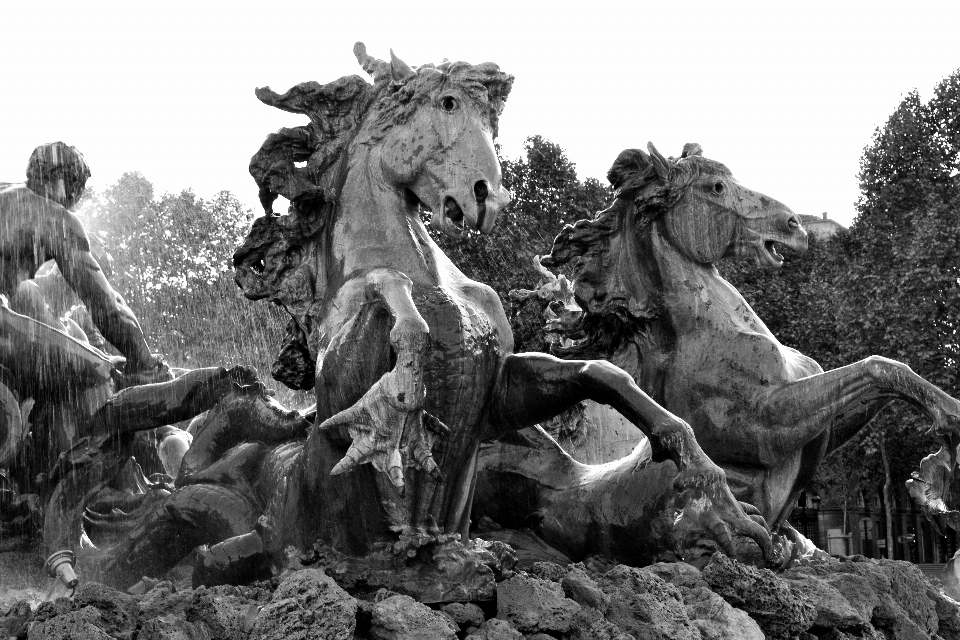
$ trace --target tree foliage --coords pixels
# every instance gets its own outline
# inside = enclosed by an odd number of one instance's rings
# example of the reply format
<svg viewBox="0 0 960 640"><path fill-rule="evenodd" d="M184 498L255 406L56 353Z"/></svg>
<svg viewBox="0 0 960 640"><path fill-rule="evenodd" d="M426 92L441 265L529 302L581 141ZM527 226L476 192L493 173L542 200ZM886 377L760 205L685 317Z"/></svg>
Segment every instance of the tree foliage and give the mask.
<svg viewBox="0 0 960 640"><path fill-rule="evenodd" d="M254 365L265 375L270 369L285 319L273 305L255 304L243 298L233 281L232 252L245 236L254 216L230 192L222 191L209 201L197 197L189 190L156 198L152 184L140 173L126 173L111 187L86 199L82 210L89 231L101 239L112 259L110 283L122 294L139 319L151 348L163 354L171 365L191 368L236 363Z"/></svg>
<svg viewBox="0 0 960 640"><path fill-rule="evenodd" d="M861 158L859 215L848 232L840 234L827 243L814 243L809 253L795 258L777 273L749 273L741 265L725 272L782 341L817 359L828 370L874 355L886 356L906 363L917 373L956 398L960 393L960 360L958 332L960 321L960 76L960 70L941 82L926 103L916 91L907 94L883 127L878 128ZM892 484L901 487L922 456L938 444L929 432L929 421L901 403L895 403L845 448L830 456L819 472L818 483L825 492L844 492L850 483L849 469L855 466L861 490L878 492L886 479L881 453L887 451Z"/></svg>

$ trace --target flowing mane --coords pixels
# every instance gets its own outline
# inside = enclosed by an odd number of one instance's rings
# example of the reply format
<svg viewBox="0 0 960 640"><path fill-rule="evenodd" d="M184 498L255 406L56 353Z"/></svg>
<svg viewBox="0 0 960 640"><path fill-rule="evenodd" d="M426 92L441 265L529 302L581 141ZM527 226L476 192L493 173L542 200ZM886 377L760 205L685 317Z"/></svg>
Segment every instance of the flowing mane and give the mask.
<svg viewBox="0 0 960 640"><path fill-rule="evenodd" d="M556 348L562 355L581 357L608 357L626 341L645 331L647 323L658 315L660 306L651 257L646 251L643 236L651 224L679 201L693 182L704 172L720 175L730 175L729 169L720 163L703 157L700 145L686 144L679 159L665 158L650 144L648 153L637 148L622 151L606 175L615 190L615 202L594 217L565 226L555 240L551 253L541 261L545 267L559 267L577 259L574 268L574 297L584 313L578 318L572 318L558 329L568 346Z"/></svg>
<svg viewBox="0 0 960 640"><path fill-rule="evenodd" d="M266 214L272 214L272 203L280 194L295 204L293 214L310 215L322 203L335 202L341 190L345 171L344 159L351 143L360 131L369 114L376 113L363 142L372 143L379 141L390 128L404 125L409 118L429 97L433 89L447 83L455 85L480 107L489 120L495 137L499 118L512 85L513 77L500 71L494 62L475 65L463 62L446 62L438 66L427 64L399 80L391 72L391 64L373 58L367 54L364 46L358 43L354 51L362 66L375 80L372 86L358 75L346 76L325 85L314 82L300 83L280 96L268 87L256 89L256 96L264 103L289 112L307 115L311 123L300 127L285 128L269 136L251 160L250 171L260 189L260 198Z"/></svg>
<svg viewBox="0 0 960 640"><path fill-rule="evenodd" d="M253 300L266 298L282 307L292 316L280 360L297 371L295 387L311 386L309 362L317 357L305 344L312 331L312 316L327 295L328 277L327 269L328 235L338 214L351 157L366 147L376 146L389 132L407 124L411 116L426 103L439 87L453 86L477 106L495 134L498 121L513 82L513 76L501 72L495 63L474 65L463 62L423 65L415 71L392 54L389 63L368 55L363 44L358 42L353 51L362 67L373 79L373 85L356 75L342 77L330 83L306 82L296 85L281 95L266 87L256 89L257 98L267 105L309 117L309 123L270 134L250 161L249 170L259 189L259 197L265 215L255 220L242 245L234 252L235 279L246 297ZM286 215L276 215L272 206L279 195L291 202Z"/></svg>

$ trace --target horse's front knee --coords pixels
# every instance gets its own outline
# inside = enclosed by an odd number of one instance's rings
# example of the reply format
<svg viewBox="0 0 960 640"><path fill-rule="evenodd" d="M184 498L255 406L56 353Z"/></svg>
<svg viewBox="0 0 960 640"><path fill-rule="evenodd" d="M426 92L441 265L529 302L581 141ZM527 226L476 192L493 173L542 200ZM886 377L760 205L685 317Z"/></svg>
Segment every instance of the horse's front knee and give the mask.
<svg viewBox="0 0 960 640"><path fill-rule="evenodd" d="M911 368L907 365L901 362L881 356L872 355L862 361L864 370L872 379L878 382L888 381L894 376L898 374L914 374Z"/></svg>

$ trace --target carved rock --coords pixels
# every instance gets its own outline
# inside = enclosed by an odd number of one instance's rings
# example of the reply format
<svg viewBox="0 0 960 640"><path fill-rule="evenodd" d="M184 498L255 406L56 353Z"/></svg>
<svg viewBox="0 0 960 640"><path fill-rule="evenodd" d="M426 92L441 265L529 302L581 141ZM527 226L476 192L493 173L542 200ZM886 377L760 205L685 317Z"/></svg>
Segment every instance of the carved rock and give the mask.
<svg viewBox="0 0 960 640"><path fill-rule="evenodd" d="M27 632L27 625L31 617L31 611L29 603L24 600L12 606L9 611L5 611L3 617L0 617L0 637L5 638L20 638L26 636Z"/></svg>
<svg viewBox="0 0 960 640"><path fill-rule="evenodd" d="M478 628L483 625L485 618L483 612L477 605L470 603L451 603L442 607L441 611L449 616L462 630L466 631L472 628Z"/></svg>
<svg viewBox="0 0 960 640"><path fill-rule="evenodd" d="M270 602L257 615L253 628L254 637L271 640L351 640L356 626L357 601L341 588L329 577L318 569L305 569L291 574L279 585Z"/></svg>
<svg viewBox="0 0 960 640"><path fill-rule="evenodd" d="M419 601L427 603L479 601L493 599L496 587L495 580L509 577L516 562L509 547L497 541L491 542L475 539L463 545L457 535L436 537L426 536L422 538L410 534L401 536L401 541L394 545L381 547L361 558L347 556L321 543L314 544L314 550L305 560L310 564L324 569L344 588L369 590L382 588L414 597Z"/></svg>
<svg viewBox="0 0 960 640"><path fill-rule="evenodd" d="M799 590L791 588L790 584L769 571L737 563L721 554L715 554L702 572L703 577L714 592L720 595L730 604L747 612L754 619L769 638L788 640L809 629L816 618L816 609Z"/></svg>
<svg viewBox="0 0 960 640"><path fill-rule="evenodd" d="M256 605L250 603L243 597L232 592L230 587L215 587L211 589L201 587L193 591L193 595L186 612L186 621L193 625L194 633L204 634L212 640L230 640L242 637L249 632L258 608Z"/></svg>
<svg viewBox="0 0 960 640"><path fill-rule="evenodd" d="M526 573L533 577L543 580L560 583L574 565L567 563L560 564L552 561L537 561L525 568Z"/></svg>
<svg viewBox="0 0 960 640"><path fill-rule="evenodd" d="M127 640L133 636L137 628L140 611L136 598L96 582L82 583L77 590L73 599L73 605L77 610L90 605L99 611L101 627L111 636L123 640Z"/></svg>
<svg viewBox="0 0 960 640"><path fill-rule="evenodd" d="M373 640L456 640L457 627L450 618L439 612L435 611L405 595L393 595L378 602L373 609L370 636Z"/></svg>
<svg viewBox="0 0 960 640"><path fill-rule="evenodd" d="M930 586L918 567L909 562L895 561L879 561L878 568L890 579L891 595L896 602L915 624L927 634L932 635L936 633L938 628L938 618L934 602L929 596Z"/></svg>
<svg viewBox="0 0 960 640"><path fill-rule="evenodd" d="M683 562L660 562L643 568L646 571L655 574L664 580L678 587L686 587L691 588L706 587L707 584L702 575L700 570L690 564Z"/></svg>
<svg viewBox="0 0 960 640"><path fill-rule="evenodd" d="M852 605L835 587L820 579L796 573L782 576L803 594L815 608L817 614L812 625L827 628L836 627L844 629L853 628L864 628L870 624L870 617L864 617L863 613Z"/></svg>
<svg viewBox="0 0 960 640"><path fill-rule="evenodd" d="M601 611L607 611L610 599L590 576L579 566L574 565L562 579L561 584L567 597L576 602L582 606L595 608Z"/></svg>
<svg viewBox="0 0 960 640"><path fill-rule="evenodd" d="M704 586L694 587L679 586L687 614L693 626L698 630L702 640L725 640L729 638L736 638L740 640L762 640L766 637L758 624L744 611L733 607L721 597Z"/></svg>
<svg viewBox="0 0 960 640"><path fill-rule="evenodd" d="M605 618L599 610L589 606L583 606L574 619L568 640L635 640L635 636L625 633L622 629Z"/></svg>
<svg viewBox="0 0 960 640"><path fill-rule="evenodd" d="M690 622L681 594L677 588L652 573L636 568L619 565L599 578L598 583L609 599L609 605L605 613L607 619L625 632L640 638L679 640L697 640L698 636L696 628Z"/></svg>
<svg viewBox="0 0 960 640"><path fill-rule="evenodd" d="M468 634L464 640L521 640L525 637L506 620L495 618L488 620L478 629Z"/></svg>
<svg viewBox="0 0 960 640"><path fill-rule="evenodd" d="M178 590L172 583L164 581L156 584L139 599L141 629L137 636L137 640L178 640L182 638L206 638L227 640L236 637L242 637L250 631L258 610L269 601L270 593L258 587L243 587L221 586L216 587Z"/></svg>
<svg viewBox="0 0 960 640"><path fill-rule="evenodd" d="M565 597L562 588L556 583L538 579L520 573L512 578L498 585L497 600L497 617L508 621L521 632L528 633L544 632L563 633L570 630L574 617L581 607L576 603Z"/></svg>
<svg viewBox="0 0 960 640"><path fill-rule="evenodd" d="M660 562L642 569L674 585L680 592L690 621L699 631L704 640L712 640L722 638L748 638L760 640L764 635L757 623L744 611L734 608L719 596L710 590L699 569L685 562Z"/></svg>
<svg viewBox="0 0 960 640"><path fill-rule="evenodd" d="M935 635L946 636L938 632L942 620L944 634L950 634L957 623L956 606L948 603L923 576L915 565L903 561L869 560L856 555L842 561L818 562L792 569L783 576L789 580L799 575L812 576L835 589L857 610L859 617L868 621L865 632L885 633L897 638L930 638ZM855 633L859 627L838 627ZM820 604L812 600L820 608Z"/></svg>
<svg viewBox="0 0 960 640"><path fill-rule="evenodd" d="M111 636L102 628L104 624L98 610L90 605L89 606L42 621L30 627L28 635L29 640L111 640Z"/></svg>
<svg viewBox="0 0 960 640"><path fill-rule="evenodd" d="M933 600L938 619L938 626L937 635L946 640L960 640L960 609L955 601L949 600L935 590L929 590L928 592Z"/></svg>

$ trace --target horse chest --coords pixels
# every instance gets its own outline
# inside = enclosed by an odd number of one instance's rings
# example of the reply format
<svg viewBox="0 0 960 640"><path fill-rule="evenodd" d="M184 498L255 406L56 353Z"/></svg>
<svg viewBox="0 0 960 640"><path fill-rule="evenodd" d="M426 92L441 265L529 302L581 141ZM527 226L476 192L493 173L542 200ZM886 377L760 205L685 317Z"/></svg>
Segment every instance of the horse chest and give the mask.
<svg viewBox="0 0 960 640"><path fill-rule="evenodd" d="M504 355L502 346L494 322L477 302L440 287L419 289L414 287L414 302L430 329L430 348L425 367L425 379L428 409L455 430L472 429L479 421Z"/></svg>

